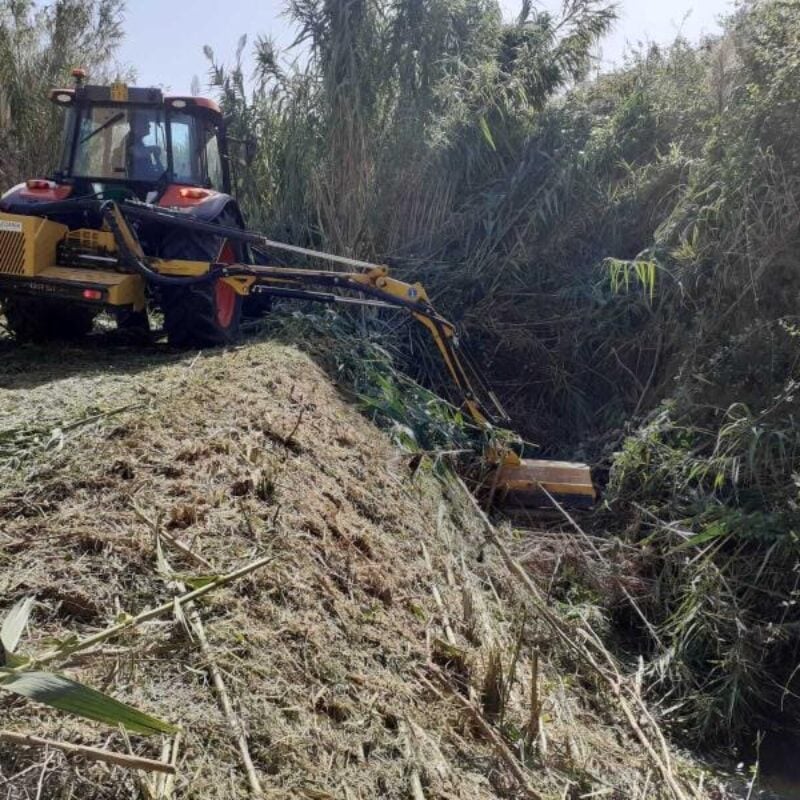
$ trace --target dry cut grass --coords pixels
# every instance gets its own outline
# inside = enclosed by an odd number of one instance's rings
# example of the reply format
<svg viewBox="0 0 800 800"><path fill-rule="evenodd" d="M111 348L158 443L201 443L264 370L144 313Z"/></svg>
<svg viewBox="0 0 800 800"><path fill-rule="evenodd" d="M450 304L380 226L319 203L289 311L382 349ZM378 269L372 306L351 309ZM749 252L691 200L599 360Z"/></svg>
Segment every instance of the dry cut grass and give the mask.
<svg viewBox="0 0 800 800"><path fill-rule="evenodd" d="M174 784L108 765L69 759L60 753L0 745L0 794L12 800L30 797L67 798L175 797L229 800L253 795L253 778L267 797L358 798L625 797L668 797L602 691L556 647L491 549L486 547L480 525L456 490L401 454L338 393L315 363L293 348L258 341L224 352L179 355L88 345L80 349L18 349L0 340L4 350L0 375L0 615L25 595L37 600L23 649L36 654L64 637L93 633L121 616L164 603L203 573L226 573L267 554L269 566L205 598L197 610L204 634L182 614L156 619L59 665L67 673L182 727ZM1 728L159 758L165 743L109 730L0 694ZM527 790L486 731L494 732L520 766ZM242 762L242 733L254 766L250 781ZM221 711L218 679L226 688L232 713Z"/></svg>

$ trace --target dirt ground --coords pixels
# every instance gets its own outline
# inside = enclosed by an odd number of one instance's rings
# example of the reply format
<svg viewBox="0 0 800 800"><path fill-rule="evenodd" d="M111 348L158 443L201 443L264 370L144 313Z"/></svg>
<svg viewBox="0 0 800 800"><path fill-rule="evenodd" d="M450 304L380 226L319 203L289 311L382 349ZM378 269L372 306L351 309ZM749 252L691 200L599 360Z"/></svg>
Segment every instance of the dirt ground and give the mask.
<svg viewBox="0 0 800 800"><path fill-rule="evenodd" d="M181 727L174 786L141 773L40 750L0 744L0 798L241 798L253 796L236 737L243 731L264 796L279 798L478 798L530 796L460 700L483 709L524 765L525 781L543 797L666 797L640 748L585 674L558 653L484 539L481 526L457 488L436 478L431 464L405 455L339 394L316 363L294 348L256 339L227 351L176 354L160 348L129 349L96 337L81 347L21 348L0 339L0 615L22 598L35 595L36 605L20 650L38 654L69 635L85 636L180 594L193 575L226 573L268 555L270 564L209 596L197 606L209 645L205 651L181 614L167 614L56 665L66 673ZM0 692L0 728L160 758L165 741L121 733ZM223 713L212 679L212 663L225 684L236 720ZM543 654L538 672L531 667L534 647Z"/></svg>

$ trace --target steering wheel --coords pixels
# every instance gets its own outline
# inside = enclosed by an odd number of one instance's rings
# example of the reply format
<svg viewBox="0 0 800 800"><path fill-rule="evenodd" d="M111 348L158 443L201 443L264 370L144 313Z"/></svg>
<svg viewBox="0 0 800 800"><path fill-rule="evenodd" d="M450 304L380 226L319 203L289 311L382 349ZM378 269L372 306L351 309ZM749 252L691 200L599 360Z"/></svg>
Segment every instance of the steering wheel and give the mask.
<svg viewBox="0 0 800 800"><path fill-rule="evenodd" d="M159 177L166 171L162 161L162 149L156 145L152 145L146 147L147 158L147 171L153 175L153 177Z"/></svg>
<svg viewBox="0 0 800 800"><path fill-rule="evenodd" d="M153 158L154 164L161 175L165 170L162 160L162 152L161 148L157 146L153 146L152 151Z"/></svg>

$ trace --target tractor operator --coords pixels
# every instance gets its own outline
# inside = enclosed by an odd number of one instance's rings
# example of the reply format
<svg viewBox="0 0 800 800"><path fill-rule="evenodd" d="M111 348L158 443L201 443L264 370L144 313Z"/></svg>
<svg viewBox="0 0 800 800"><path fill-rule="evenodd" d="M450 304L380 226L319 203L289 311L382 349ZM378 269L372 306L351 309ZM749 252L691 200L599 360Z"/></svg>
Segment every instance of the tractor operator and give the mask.
<svg viewBox="0 0 800 800"><path fill-rule="evenodd" d="M127 160L129 177L135 180L149 180L160 177L165 171L161 158L162 153L161 148L155 145L145 145L144 140L152 134L152 123L148 119L136 114L131 120L128 138L128 153Z"/></svg>

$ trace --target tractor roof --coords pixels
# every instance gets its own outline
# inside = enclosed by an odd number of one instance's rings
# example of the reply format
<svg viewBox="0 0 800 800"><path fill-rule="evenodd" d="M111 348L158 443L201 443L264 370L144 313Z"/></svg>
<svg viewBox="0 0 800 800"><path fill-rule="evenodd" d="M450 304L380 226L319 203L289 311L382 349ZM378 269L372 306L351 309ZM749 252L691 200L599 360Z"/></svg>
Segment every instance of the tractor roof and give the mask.
<svg viewBox="0 0 800 800"><path fill-rule="evenodd" d="M73 88L53 89L50 93L50 100L57 104L67 106L75 104L98 104L113 103L143 105L166 105L176 109L200 108L217 115L221 115L221 111L216 101L206 98L180 95L176 96L171 95L165 96L159 88L130 87L120 82L109 85L81 85Z"/></svg>

